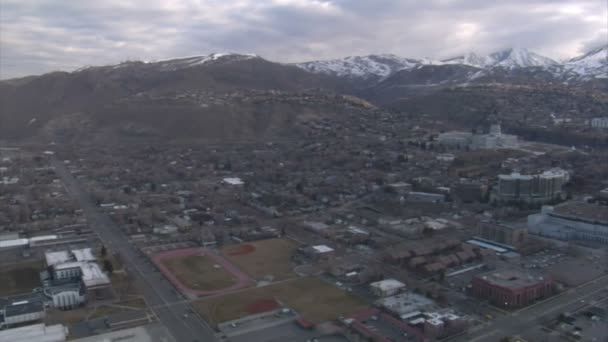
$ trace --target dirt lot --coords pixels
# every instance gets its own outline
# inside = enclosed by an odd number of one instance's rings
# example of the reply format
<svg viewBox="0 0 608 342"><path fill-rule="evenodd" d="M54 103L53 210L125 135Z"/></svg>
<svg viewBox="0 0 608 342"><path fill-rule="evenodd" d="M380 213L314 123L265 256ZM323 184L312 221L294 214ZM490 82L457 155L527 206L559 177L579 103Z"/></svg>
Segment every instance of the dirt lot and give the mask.
<svg viewBox="0 0 608 342"><path fill-rule="evenodd" d="M212 324L219 323L244 317L251 314L250 309L260 303L275 299L295 310L312 323L317 323L335 319L339 316L353 313L368 308L365 303L347 292L316 278L299 278L263 287L249 289L219 297L206 298L194 303L196 310Z"/></svg>
<svg viewBox="0 0 608 342"><path fill-rule="evenodd" d="M30 292L37 287L41 287L39 272L44 269L42 263L36 262L31 263L26 263L0 269L0 296L5 296Z"/></svg>
<svg viewBox="0 0 608 342"><path fill-rule="evenodd" d="M189 288L195 290L211 291L224 289L231 286L236 283L236 279L231 274L215 263L208 257L201 255L190 255L181 257L167 259L162 262L179 280L183 284Z"/></svg>
<svg viewBox="0 0 608 342"><path fill-rule="evenodd" d="M297 248L296 244L290 240L282 239L270 239L244 243L236 245L225 246L221 250L222 255L252 277L257 279L270 278L275 281L287 279L296 276L292 270L291 257L295 252Z"/></svg>

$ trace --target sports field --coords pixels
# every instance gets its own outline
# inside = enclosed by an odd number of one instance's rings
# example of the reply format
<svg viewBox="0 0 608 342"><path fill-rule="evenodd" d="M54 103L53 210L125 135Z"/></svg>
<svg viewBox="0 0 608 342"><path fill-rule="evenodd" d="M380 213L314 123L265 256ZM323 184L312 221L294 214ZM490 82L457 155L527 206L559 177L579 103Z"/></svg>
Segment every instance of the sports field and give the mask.
<svg viewBox="0 0 608 342"><path fill-rule="evenodd" d="M5 296L31 292L34 288L41 287L40 277L40 273L44 268L41 262L34 262L30 263L26 263L0 269L0 296Z"/></svg>
<svg viewBox="0 0 608 342"><path fill-rule="evenodd" d="M202 255L191 255L187 256L172 258L161 261L177 278L182 284L191 289L195 290L212 291L224 289L231 286L237 282L237 279L228 272L221 266L206 256Z"/></svg>
<svg viewBox="0 0 608 342"><path fill-rule="evenodd" d="M338 318L341 315L351 314L367 308L366 303L343 290L316 278L298 278L267 286L248 289L220 296L202 299L194 303L196 310L212 324L215 324L244 317L267 309L271 310L277 306L272 303L276 301L282 303L298 312L303 318L313 323L317 323Z"/></svg>
<svg viewBox="0 0 608 342"><path fill-rule="evenodd" d="M190 298L193 298L235 290L250 286L253 282L248 276L224 258L210 250L199 248L182 249L165 251L157 254L152 257L153 262L158 266L165 276L170 281L185 295Z"/></svg>
<svg viewBox="0 0 608 342"><path fill-rule="evenodd" d="M259 280L266 278L275 281L291 278L296 276L293 270L293 266L291 260L292 255L296 252L297 246L293 241L285 239L269 239L232 245L221 248L222 255L252 277Z"/></svg>

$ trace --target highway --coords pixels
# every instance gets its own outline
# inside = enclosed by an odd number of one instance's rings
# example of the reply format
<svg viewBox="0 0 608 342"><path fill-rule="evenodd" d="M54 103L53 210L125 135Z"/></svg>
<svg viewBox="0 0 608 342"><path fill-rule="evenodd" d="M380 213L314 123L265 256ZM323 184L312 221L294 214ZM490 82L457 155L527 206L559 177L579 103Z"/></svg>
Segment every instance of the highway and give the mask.
<svg viewBox="0 0 608 342"><path fill-rule="evenodd" d="M160 321L166 326L177 342L211 342L217 340L213 329L199 316L193 313L193 309L190 303L184 300L176 290L150 262L148 258L144 255L130 243L126 234L105 214L100 211L91 198L81 187L71 174L62 161L53 159L52 164L58 177L62 180L67 193L81 206L91 229L97 233L104 244L113 252L119 254L127 271L134 277L135 282L151 309Z"/></svg>
<svg viewBox="0 0 608 342"><path fill-rule="evenodd" d="M588 305L593 298L599 296L604 297L608 297L608 274L575 288L571 289L533 305L497 318L481 328L469 333L450 340L456 342L495 342L506 336L520 335L529 329L555 318L561 313L575 311L581 307Z"/></svg>

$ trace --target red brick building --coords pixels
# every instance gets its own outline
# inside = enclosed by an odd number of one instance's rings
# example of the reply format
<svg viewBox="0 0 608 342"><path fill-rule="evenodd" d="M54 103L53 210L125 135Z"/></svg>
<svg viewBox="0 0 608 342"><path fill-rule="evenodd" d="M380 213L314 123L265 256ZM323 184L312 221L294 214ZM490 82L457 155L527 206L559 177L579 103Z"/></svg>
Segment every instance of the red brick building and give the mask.
<svg viewBox="0 0 608 342"><path fill-rule="evenodd" d="M494 305L506 308L515 308L527 306L538 299L549 297L554 293L554 282L550 277L533 275L516 270L500 270L502 271L492 272L474 277L472 281L472 294L476 297L489 300Z"/></svg>

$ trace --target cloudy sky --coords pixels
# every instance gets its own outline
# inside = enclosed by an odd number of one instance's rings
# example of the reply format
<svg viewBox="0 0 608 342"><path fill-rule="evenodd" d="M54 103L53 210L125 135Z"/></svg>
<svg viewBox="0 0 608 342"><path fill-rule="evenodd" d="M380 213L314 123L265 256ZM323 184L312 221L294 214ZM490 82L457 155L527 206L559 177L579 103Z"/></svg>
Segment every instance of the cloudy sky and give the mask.
<svg viewBox="0 0 608 342"><path fill-rule="evenodd" d="M228 51L257 54L274 61L293 62L375 53L393 53L408 57L445 58L469 51L485 53L511 46L524 47L557 59L571 57L608 40L608 0L279 0L0 0L0 75L2 79L57 70L73 70L86 65L114 64L127 60L151 60Z"/></svg>

